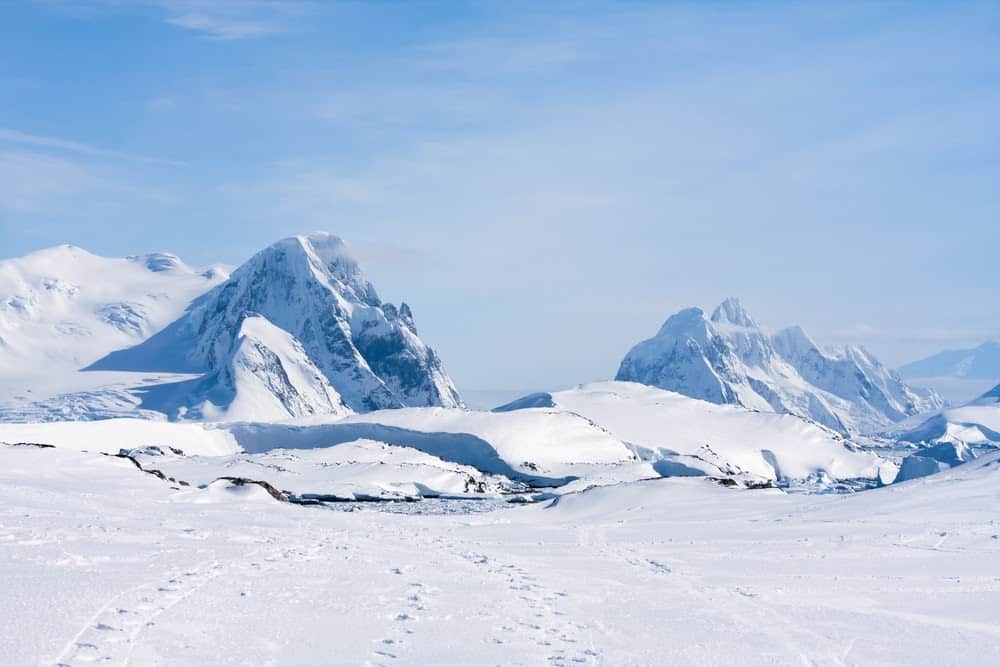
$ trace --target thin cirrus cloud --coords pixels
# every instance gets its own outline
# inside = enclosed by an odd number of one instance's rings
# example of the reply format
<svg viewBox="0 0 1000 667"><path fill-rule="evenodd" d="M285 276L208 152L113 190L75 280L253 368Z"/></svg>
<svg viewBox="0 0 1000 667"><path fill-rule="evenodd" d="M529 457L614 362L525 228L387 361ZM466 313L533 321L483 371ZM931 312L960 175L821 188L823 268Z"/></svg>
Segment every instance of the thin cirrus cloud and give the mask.
<svg viewBox="0 0 1000 667"><path fill-rule="evenodd" d="M166 22L176 27L196 32L209 39L227 41L257 38L291 30L295 24L295 20L307 11L308 3L291 1L279 2L264 0L165 0L161 5L167 12Z"/></svg>
<svg viewBox="0 0 1000 667"><path fill-rule="evenodd" d="M222 41L231 41L257 38L290 31L296 27L297 19L309 12L314 3L309 0L35 0L50 10L69 16L89 19L107 12L151 12L171 26L194 33L206 39Z"/></svg>
<svg viewBox="0 0 1000 667"><path fill-rule="evenodd" d="M107 158L131 162L177 166L182 166L183 162L148 157L100 148L95 146L74 140L31 134L8 128L0 128L0 143L6 143L52 149L96 157Z"/></svg>

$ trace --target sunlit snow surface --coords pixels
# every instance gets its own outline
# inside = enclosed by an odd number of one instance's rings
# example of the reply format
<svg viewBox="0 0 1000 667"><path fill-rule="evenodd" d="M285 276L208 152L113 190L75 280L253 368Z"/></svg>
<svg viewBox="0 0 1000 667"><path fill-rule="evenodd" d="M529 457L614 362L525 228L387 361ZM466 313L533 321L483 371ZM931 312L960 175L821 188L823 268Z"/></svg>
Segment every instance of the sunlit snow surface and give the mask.
<svg viewBox="0 0 1000 667"><path fill-rule="evenodd" d="M381 512L359 503L349 512L277 502L259 487L214 483L203 489L179 486L142 472L126 459L60 448L0 446L0 615L0 664L349 664L789 664L996 664L1000 659L1000 476L997 453L936 476L864 493L817 496L725 489L703 478L678 478L604 487L529 506L470 513Z"/></svg>

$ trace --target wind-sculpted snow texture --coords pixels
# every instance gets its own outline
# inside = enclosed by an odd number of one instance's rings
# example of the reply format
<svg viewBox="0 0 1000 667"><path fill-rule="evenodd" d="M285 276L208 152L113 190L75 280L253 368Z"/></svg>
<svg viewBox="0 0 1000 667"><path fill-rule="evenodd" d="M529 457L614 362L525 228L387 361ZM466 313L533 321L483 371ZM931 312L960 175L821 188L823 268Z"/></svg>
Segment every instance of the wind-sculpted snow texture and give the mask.
<svg viewBox="0 0 1000 667"><path fill-rule="evenodd" d="M790 327L771 336L746 311L737 299L728 299L708 317L698 308L686 309L668 318L655 337L637 344L623 359L615 379L640 382L716 403L730 403L754 409L799 415L846 434L876 433L909 416L940 408L943 402L935 393L911 389L862 347L823 351L800 327Z"/></svg>
<svg viewBox="0 0 1000 667"><path fill-rule="evenodd" d="M272 392L289 416L343 413L345 407L358 412L408 406L461 406L461 399L436 354L419 339L409 307L383 303L339 238L320 233L286 239L266 248L234 272L228 281L196 300L182 318L140 345L108 355L91 367L95 370L162 371L217 374L222 390L211 395L259 394L260 387ZM280 377L280 365L291 356L304 384ZM242 349L248 343L243 321L253 317L257 341L251 350ZM276 345L260 345L263 328L271 342L285 332L289 338ZM316 381L310 365L325 377L325 383ZM190 402L200 404L203 398L195 393ZM240 384L244 377L250 387L244 391ZM222 412L231 406L223 402Z"/></svg>

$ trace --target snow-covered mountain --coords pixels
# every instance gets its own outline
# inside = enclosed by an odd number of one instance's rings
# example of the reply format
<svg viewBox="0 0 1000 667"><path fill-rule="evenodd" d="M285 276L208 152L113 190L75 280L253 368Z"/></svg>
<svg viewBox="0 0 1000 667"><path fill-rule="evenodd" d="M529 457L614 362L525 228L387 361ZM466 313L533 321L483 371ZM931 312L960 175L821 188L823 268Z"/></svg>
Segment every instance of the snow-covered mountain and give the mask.
<svg viewBox="0 0 1000 667"><path fill-rule="evenodd" d="M962 406L944 409L934 414L914 427L905 430L898 434L899 439L908 442L928 444L950 444L980 446L1000 446L1000 384L976 399Z"/></svg>
<svg viewBox="0 0 1000 667"><path fill-rule="evenodd" d="M286 238L260 252L236 270L228 280L197 299L178 320L139 345L111 353L91 366L91 370L193 373L205 374L205 381L194 384L180 409L184 415L245 418L262 406L285 417L416 406L460 406L462 401L436 354L419 339L409 306L383 303L340 238L324 233Z"/></svg>
<svg viewBox="0 0 1000 667"><path fill-rule="evenodd" d="M758 324L737 299L727 299L709 317L699 308L685 309L667 319L656 336L633 347L623 360L615 378L655 386L716 403L730 403L758 410L788 413L806 417L845 434L876 433L911 415L940 408L943 402L935 392L911 389L864 348L851 346L840 349L822 349L797 325L771 334Z"/></svg>
<svg viewBox="0 0 1000 667"><path fill-rule="evenodd" d="M194 298L225 280L228 275L221 266L199 271L188 267L175 255L160 253L121 259L99 257L77 247L64 245L35 252L19 258L0 261L0 374L7 378L40 374L51 375L76 370L117 349L138 343L179 317Z"/></svg>
<svg viewBox="0 0 1000 667"><path fill-rule="evenodd" d="M913 386L932 386L939 390L952 404L962 405L1000 382L1000 341L994 340L985 342L973 349L948 350L902 366L898 369L901 376Z"/></svg>
<svg viewBox="0 0 1000 667"><path fill-rule="evenodd" d="M952 377L1000 381L1000 341L987 341L975 348L960 350L948 350L900 367L899 372L903 378Z"/></svg>

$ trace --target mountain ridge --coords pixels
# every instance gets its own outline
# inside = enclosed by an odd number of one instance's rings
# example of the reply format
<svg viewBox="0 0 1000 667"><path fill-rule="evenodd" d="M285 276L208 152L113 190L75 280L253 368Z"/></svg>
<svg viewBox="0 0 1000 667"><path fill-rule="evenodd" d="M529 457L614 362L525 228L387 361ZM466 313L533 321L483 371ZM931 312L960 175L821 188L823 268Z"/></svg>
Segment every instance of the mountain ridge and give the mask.
<svg viewBox="0 0 1000 667"><path fill-rule="evenodd" d="M245 317L252 315L287 333L302 349L347 407L356 412L411 406L461 406L461 398L436 353L418 338L410 306L383 303L342 240L331 234L321 232L282 239L259 252L233 272L229 279L195 300L182 317L139 345L110 354L90 366L88 370L105 370L214 373L227 366Z"/></svg>
<svg viewBox="0 0 1000 667"><path fill-rule="evenodd" d="M654 337L636 344L625 356L614 379L639 382L717 403L730 403L753 409L797 414L846 434L876 433L911 415L939 408L944 404L935 393L921 393L905 385L900 378L860 345L833 350L820 348L801 327L791 326L770 335L749 313L737 298L728 298L707 317L701 308L685 308L667 319Z"/></svg>

